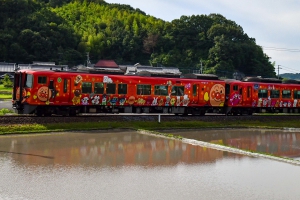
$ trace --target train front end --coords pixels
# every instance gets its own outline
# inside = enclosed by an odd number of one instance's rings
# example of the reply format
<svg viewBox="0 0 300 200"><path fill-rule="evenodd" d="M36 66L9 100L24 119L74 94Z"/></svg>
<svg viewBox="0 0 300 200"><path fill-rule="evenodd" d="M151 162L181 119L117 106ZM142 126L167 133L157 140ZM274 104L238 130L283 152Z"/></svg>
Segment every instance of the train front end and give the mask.
<svg viewBox="0 0 300 200"><path fill-rule="evenodd" d="M35 108L36 107L29 104L28 105L27 99L30 95L31 90L33 81L33 76L31 72L29 71L20 70L15 72L14 79L13 89L12 98L12 107L17 114L32 114Z"/></svg>

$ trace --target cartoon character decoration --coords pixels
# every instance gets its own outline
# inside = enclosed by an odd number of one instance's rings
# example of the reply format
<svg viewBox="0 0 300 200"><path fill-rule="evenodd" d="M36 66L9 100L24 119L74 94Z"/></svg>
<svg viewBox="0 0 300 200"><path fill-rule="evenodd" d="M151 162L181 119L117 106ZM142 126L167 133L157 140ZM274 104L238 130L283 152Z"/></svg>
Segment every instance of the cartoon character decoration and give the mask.
<svg viewBox="0 0 300 200"><path fill-rule="evenodd" d="M166 99L165 106L169 106L170 104L170 99L171 101L170 93L167 97L166 95Z"/></svg>
<svg viewBox="0 0 300 200"><path fill-rule="evenodd" d="M230 97L229 102L231 106L235 106L241 103L242 99L242 96L241 95L237 93L233 93Z"/></svg>
<svg viewBox="0 0 300 200"><path fill-rule="evenodd" d="M189 102L189 98L188 95L184 95L184 97L182 101L183 106L187 106L190 101Z"/></svg>
<svg viewBox="0 0 300 200"><path fill-rule="evenodd" d="M145 105L146 102L147 101L142 98L140 98L137 100L137 104L140 105Z"/></svg>
<svg viewBox="0 0 300 200"><path fill-rule="evenodd" d="M75 89L74 94L74 96L72 100L74 106L75 105L80 104L81 90L77 89Z"/></svg>
<svg viewBox="0 0 300 200"><path fill-rule="evenodd" d="M154 97L152 102L151 105L152 106L157 106L158 104L157 100L158 98L159 97Z"/></svg>
<svg viewBox="0 0 300 200"><path fill-rule="evenodd" d="M113 97L110 101L111 106L112 105L116 105L118 101L118 97Z"/></svg>
<svg viewBox="0 0 300 200"><path fill-rule="evenodd" d="M164 99L162 97L158 102L158 106L163 106L164 102Z"/></svg>
<svg viewBox="0 0 300 200"><path fill-rule="evenodd" d="M50 90L47 86L43 86L39 88L37 92L37 97L40 101L45 102L49 100L52 96L52 90Z"/></svg>
<svg viewBox="0 0 300 200"><path fill-rule="evenodd" d="M176 96L176 100L177 98L176 102L176 106L180 106L181 103L180 96Z"/></svg>
<svg viewBox="0 0 300 200"><path fill-rule="evenodd" d="M27 94L25 88L23 88L22 91L22 96L23 100L22 98L22 103L24 103L30 96L30 92L27 92ZM18 88L16 92L16 99L19 100L20 100L20 96L21 92L20 93L20 88Z"/></svg>
<svg viewBox="0 0 300 200"><path fill-rule="evenodd" d="M112 79L107 76L104 76L103 79L103 83L113 83Z"/></svg>
<svg viewBox="0 0 300 200"><path fill-rule="evenodd" d="M81 75L77 75L74 82L75 82L75 86L77 86L83 79Z"/></svg>
<svg viewBox="0 0 300 200"><path fill-rule="evenodd" d="M124 96L120 98L119 101L119 105L124 105L126 101L126 97Z"/></svg>
<svg viewBox="0 0 300 200"><path fill-rule="evenodd" d="M293 107L297 107L297 101L298 103L297 99L294 99L293 106Z"/></svg>
<svg viewBox="0 0 300 200"><path fill-rule="evenodd" d="M205 93L204 99L207 99L207 101L209 100L211 105L214 106L222 106L224 105L225 97L225 87L223 85L219 84L214 84L216 85L213 85L210 91L209 95L208 97L208 93Z"/></svg>
<svg viewBox="0 0 300 200"><path fill-rule="evenodd" d="M171 98L170 103L171 106L174 106L176 102L176 100L173 96L173 98Z"/></svg>
<svg viewBox="0 0 300 200"><path fill-rule="evenodd" d="M89 97L84 97L81 99L82 105L89 105Z"/></svg>
<svg viewBox="0 0 300 200"><path fill-rule="evenodd" d="M107 105L107 98L106 94L103 94L101 105Z"/></svg>
<svg viewBox="0 0 300 200"><path fill-rule="evenodd" d="M257 107L261 107L262 106L262 102L263 102L262 98L259 98L258 101Z"/></svg>
<svg viewBox="0 0 300 200"><path fill-rule="evenodd" d="M128 100L127 101L129 105L133 105L135 102L135 97L134 96L130 96Z"/></svg>
<svg viewBox="0 0 300 200"><path fill-rule="evenodd" d="M96 95L91 98L92 100L92 104L94 105L98 105L100 103L100 99L99 95Z"/></svg>

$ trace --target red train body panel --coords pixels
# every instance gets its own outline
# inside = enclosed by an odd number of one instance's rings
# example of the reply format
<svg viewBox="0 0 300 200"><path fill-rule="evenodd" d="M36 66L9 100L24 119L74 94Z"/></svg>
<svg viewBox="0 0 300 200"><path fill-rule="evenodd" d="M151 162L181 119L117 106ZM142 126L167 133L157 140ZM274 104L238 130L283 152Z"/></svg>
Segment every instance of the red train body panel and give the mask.
<svg viewBox="0 0 300 200"><path fill-rule="evenodd" d="M203 115L207 112L214 112L228 114L251 114L255 112L289 112L298 113L300 106L300 85L298 82L290 83L282 83L276 79L249 78L244 81L232 80L210 80L209 77L193 78L155 77L89 73L83 72L53 71L51 70L20 70L15 73L13 96L13 106L18 114L32 114L49 116L53 114L64 115L76 115L80 113L162 113L185 114L194 114Z"/></svg>
<svg viewBox="0 0 300 200"><path fill-rule="evenodd" d="M109 112L116 113L122 112L135 113L155 113L194 114L203 114L209 109L223 109L225 100L225 82L220 80L207 80L157 77L129 76L122 75L96 74L76 72L50 71L19 70L15 75L13 98L13 105L18 113L23 114L51 115L52 114L74 115L82 112L87 113Z"/></svg>
<svg viewBox="0 0 300 200"><path fill-rule="evenodd" d="M292 83L281 83L281 81L272 79L265 79L253 78L246 81L242 81L232 80L226 81L226 89L227 99L225 104L233 114L241 114L246 113L250 114L254 112L260 113L263 112L274 112L295 113L299 113L300 101L300 84L296 82Z"/></svg>

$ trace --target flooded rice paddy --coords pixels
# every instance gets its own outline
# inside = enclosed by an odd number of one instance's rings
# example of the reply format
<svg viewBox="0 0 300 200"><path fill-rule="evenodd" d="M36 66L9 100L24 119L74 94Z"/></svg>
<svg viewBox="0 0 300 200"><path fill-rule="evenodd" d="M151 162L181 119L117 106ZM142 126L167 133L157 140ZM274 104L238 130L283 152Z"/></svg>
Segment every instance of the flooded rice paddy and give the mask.
<svg viewBox="0 0 300 200"><path fill-rule="evenodd" d="M96 131L92 132L76 132L40 134L0 136L0 199L113 199L252 199L298 199L300 195L298 187L300 176L300 166L289 163L264 158L249 156L188 143L181 141L144 134L133 131ZM247 150L263 152L294 159L298 159L300 154L298 150L300 137L300 132L294 131L235 129L219 130L196 130L176 132L166 131L181 135L187 138L225 145Z"/></svg>

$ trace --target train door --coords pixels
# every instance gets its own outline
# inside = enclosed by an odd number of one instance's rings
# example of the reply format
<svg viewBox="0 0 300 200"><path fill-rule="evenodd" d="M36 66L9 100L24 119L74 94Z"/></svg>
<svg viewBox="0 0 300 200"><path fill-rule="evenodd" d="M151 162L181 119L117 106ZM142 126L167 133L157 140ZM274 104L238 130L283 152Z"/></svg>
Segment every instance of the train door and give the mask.
<svg viewBox="0 0 300 200"><path fill-rule="evenodd" d="M250 104L248 105L252 107L252 98L253 100L252 95L252 86L247 86L246 96L247 94L246 98L247 100L247 104Z"/></svg>
<svg viewBox="0 0 300 200"><path fill-rule="evenodd" d="M69 102L71 102L71 93L70 95L71 91L71 87L70 89L71 85L71 80L68 78L63 79L64 83L63 81L63 87L64 101Z"/></svg>
<svg viewBox="0 0 300 200"><path fill-rule="evenodd" d="M193 87L193 100L194 102L198 102L198 105L200 101L199 97L198 88L199 90L199 85L198 84L194 84Z"/></svg>
<svg viewBox="0 0 300 200"><path fill-rule="evenodd" d="M56 94L55 93L55 87L53 78L50 78L49 85L48 90L49 88L48 95L48 99L50 104L53 104L54 103Z"/></svg>
<svg viewBox="0 0 300 200"><path fill-rule="evenodd" d="M225 87L225 105L228 105L228 101L230 97L231 87L230 89L230 84L226 84Z"/></svg>

